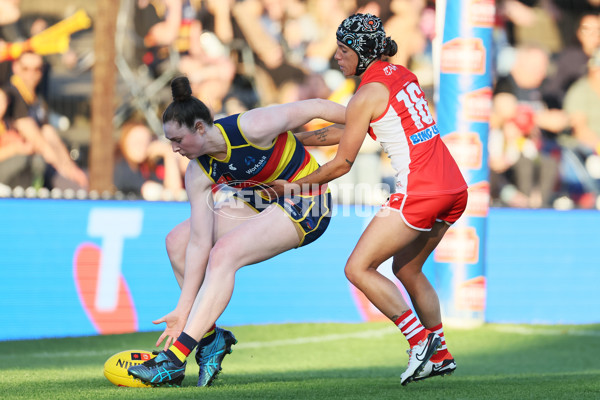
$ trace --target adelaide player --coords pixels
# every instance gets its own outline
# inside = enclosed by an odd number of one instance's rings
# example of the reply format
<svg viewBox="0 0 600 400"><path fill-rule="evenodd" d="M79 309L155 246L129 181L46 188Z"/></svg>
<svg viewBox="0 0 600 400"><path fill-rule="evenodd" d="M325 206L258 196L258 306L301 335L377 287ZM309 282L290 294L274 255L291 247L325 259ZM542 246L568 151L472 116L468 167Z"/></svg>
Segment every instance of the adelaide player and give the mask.
<svg viewBox="0 0 600 400"><path fill-rule="evenodd" d="M129 368L128 373L146 383L179 385L184 377L187 357L196 348L196 360L200 367L198 386L209 386L218 375L224 357L237 341L232 333L214 325L231 300L237 270L245 266L261 262L289 250L311 243L322 235L329 224L331 196L327 185L308 194L291 198L260 197L260 190L275 179L296 180L318 169L318 164L303 145L326 145L328 141L338 142L341 129L336 126L329 126L313 133L306 132L295 137L289 130L297 128L316 118L336 123L344 123L345 107L329 100L313 99L255 109L215 120L204 103L193 96L188 78L178 77L171 82L173 101L163 113L163 126L173 150L190 159L185 178L185 185L191 207L191 216L172 230L166 240L168 255L181 289L179 300L174 310L154 322L168 324L155 345L164 344L163 350L153 359ZM215 205L213 199L214 188L221 183L235 189L234 197Z"/></svg>

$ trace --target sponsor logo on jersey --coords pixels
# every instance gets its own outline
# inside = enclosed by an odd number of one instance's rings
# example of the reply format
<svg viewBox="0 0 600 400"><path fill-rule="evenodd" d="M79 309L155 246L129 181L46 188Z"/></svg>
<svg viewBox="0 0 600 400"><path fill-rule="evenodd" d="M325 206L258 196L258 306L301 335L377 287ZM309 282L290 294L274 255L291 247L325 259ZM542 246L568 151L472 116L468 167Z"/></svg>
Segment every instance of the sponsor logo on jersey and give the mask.
<svg viewBox="0 0 600 400"><path fill-rule="evenodd" d="M235 181L235 179L231 174L227 173L223 173L217 181L216 183L219 184L225 184L231 186L231 182Z"/></svg>
<svg viewBox="0 0 600 400"><path fill-rule="evenodd" d="M255 172L263 166L267 159L267 157L263 155L258 162L255 163L255 165L247 170L246 171L247 174L251 174Z"/></svg>
<svg viewBox="0 0 600 400"><path fill-rule="evenodd" d="M283 205L284 208L291 217L296 220L300 219L302 215L301 214L301 209L290 199L285 197Z"/></svg>
<svg viewBox="0 0 600 400"><path fill-rule="evenodd" d="M234 171L238 169L232 164L229 164L228 166L230 170L233 170Z"/></svg>
<svg viewBox="0 0 600 400"><path fill-rule="evenodd" d="M415 145L422 143L431 139L437 135L439 134L439 128L438 130L437 125L433 125L433 126L418 132L414 134L409 136L409 138L412 144Z"/></svg>

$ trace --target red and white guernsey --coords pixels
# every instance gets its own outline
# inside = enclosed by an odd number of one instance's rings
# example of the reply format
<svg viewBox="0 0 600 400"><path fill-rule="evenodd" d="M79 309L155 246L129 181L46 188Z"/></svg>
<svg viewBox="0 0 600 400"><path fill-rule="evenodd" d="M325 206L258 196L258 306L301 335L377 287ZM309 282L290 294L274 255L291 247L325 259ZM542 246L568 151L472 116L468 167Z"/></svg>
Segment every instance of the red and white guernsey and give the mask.
<svg viewBox="0 0 600 400"><path fill-rule="evenodd" d="M370 122L369 133L374 140L378 141L391 160L391 164L396 172L396 193L426 196L457 193L466 189L467 185L455 161L440 137L438 128L430 112L423 92L415 75L404 67L377 60L364 74L359 87L372 82L382 83L388 88L390 95L387 107L383 114Z"/></svg>

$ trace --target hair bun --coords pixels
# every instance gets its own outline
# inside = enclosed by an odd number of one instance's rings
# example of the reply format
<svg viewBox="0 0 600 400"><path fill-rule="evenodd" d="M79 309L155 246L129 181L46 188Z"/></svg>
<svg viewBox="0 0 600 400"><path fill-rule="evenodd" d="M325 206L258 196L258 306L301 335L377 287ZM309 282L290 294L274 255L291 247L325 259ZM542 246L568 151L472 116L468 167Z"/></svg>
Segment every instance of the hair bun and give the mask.
<svg viewBox="0 0 600 400"><path fill-rule="evenodd" d="M184 76L180 76L173 79L171 83L171 88L173 100L175 102L184 102L192 98L192 92L190 84L188 78Z"/></svg>
<svg viewBox="0 0 600 400"><path fill-rule="evenodd" d="M397 44L391 37L386 37L386 41L385 46L383 53L385 55L390 57L394 56L397 52L398 49Z"/></svg>

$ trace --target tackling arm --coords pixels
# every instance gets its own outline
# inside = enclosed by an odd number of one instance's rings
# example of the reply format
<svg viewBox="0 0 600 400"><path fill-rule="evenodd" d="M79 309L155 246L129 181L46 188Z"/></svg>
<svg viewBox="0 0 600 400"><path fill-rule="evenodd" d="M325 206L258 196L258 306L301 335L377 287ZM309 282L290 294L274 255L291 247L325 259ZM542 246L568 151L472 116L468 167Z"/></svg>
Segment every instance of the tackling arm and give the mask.
<svg viewBox="0 0 600 400"><path fill-rule="evenodd" d="M351 168L364 140L371 121L381 115L386 109L389 99L389 91L384 85L375 82L366 84L354 95L348 105L346 113L346 124L334 159L326 163L310 174L291 183L284 180L277 180L271 183L269 189L264 191L266 195L272 196L274 194L278 196L295 194L308 187L312 189L313 185L322 185L347 173Z"/></svg>
<svg viewBox="0 0 600 400"><path fill-rule="evenodd" d="M296 192L306 185L312 186L314 184L322 185L331 181L347 173L351 168L361 147L367 132L370 122L376 114L378 100L377 93L372 90L365 87L355 94L348 106L346 114L346 124L343 132L340 136L339 146L336 154L334 158L320 167L312 173L294 182L283 185L283 188L273 187L277 194L292 193Z"/></svg>
<svg viewBox="0 0 600 400"><path fill-rule="evenodd" d="M310 99L289 103L265 107L254 109L244 113L240 119L240 124L247 138L257 145L263 145L270 144L275 137L282 133L302 126L314 119L318 118L335 123L344 123L345 119L345 107L332 101L321 99Z"/></svg>
<svg viewBox="0 0 600 400"><path fill-rule="evenodd" d="M339 144L345 126L341 124L333 124L317 130L305 132L300 132L294 134L304 146L326 146Z"/></svg>

